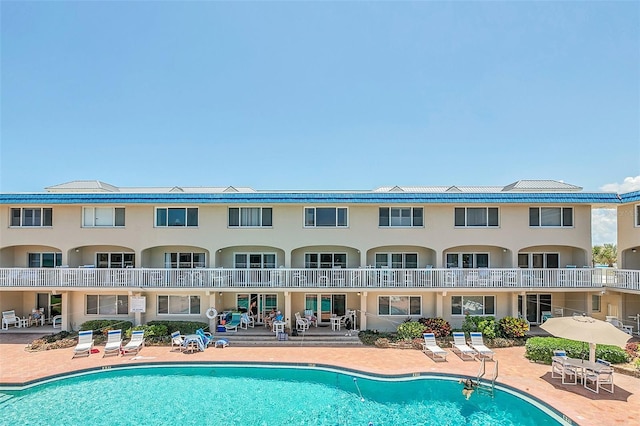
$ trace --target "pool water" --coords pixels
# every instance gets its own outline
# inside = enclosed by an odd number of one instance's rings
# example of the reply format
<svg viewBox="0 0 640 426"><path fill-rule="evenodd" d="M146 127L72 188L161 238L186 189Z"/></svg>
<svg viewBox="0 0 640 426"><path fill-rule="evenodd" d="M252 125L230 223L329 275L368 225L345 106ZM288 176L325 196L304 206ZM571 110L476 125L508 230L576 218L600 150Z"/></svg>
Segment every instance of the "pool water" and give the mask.
<svg viewBox="0 0 640 426"><path fill-rule="evenodd" d="M355 425L553 425L562 424L561 420L509 392L496 390L493 396L476 390L468 401L462 394L462 385L453 378L432 378L416 377L397 379L384 379L331 369L309 368L269 368L254 366L154 366L150 368L110 369L48 382L19 391L0 392L0 424L76 425L149 425L173 424L188 425Z"/></svg>

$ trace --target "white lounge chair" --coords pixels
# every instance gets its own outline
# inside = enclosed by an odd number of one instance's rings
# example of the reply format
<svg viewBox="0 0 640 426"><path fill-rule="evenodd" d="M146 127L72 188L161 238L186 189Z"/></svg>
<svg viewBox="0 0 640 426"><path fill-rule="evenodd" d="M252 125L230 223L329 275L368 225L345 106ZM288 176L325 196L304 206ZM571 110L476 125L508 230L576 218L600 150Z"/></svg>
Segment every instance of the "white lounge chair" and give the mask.
<svg viewBox="0 0 640 426"><path fill-rule="evenodd" d="M437 345L434 333L423 333L424 342L423 343L423 352L428 355L431 354L431 358L435 361L439 360L446 361L447 351Z"/></svg>
<svg viewBox="0 0 640 426"><path fill-rule="evenodd" d="M471 345L470 343L471 348L475 350L478 354L480 356L493 360L495 352L490 349L485 345L483 340L483 336L481 332L470 332L471 341Z"/></svg>
<svg viewBox="0 0 640 426"><path fill-rule="evenodd" d="M122 333L120 329L116 330L108 330L107 341L105 345L103 356L104 357L108 355L119 355L122 347Z"/></svg>
<svg viewBox="0 0 640 426"><path fill-rule="evenodd" d="M137 354L144 346L144 330L133 330L132 333L131 339L122 349L122 355Z"/></svg>
<svg viewBox="0 0 640 426"><path fill-rule="evenodd" d="M171 351L173 351L175 347L176 348L181 352L185 350L186 348L184 345L184 339L182 335L181 336L180 331L176 331L172 333L171 334Z"/></svg>
<svg viewBox="0 0 640 426"><path fill-rule="evenodd" d="M79 331L78 336L78 343L74 349L74 354L72 358L74 358L77 356L89 356L93 347L94 343L93 336L93 330L88 330L86 331Z"/></svg>
<svg viewBox="0 0 640 426"><path fill-rule="evenodd" d="M454 332L453 335L454 341L452 344L452 349L454 353L457 353L462 360L468 359L473 360L475 359L477 354L475 350L470 347L466 344L464 332Z"/></svg>

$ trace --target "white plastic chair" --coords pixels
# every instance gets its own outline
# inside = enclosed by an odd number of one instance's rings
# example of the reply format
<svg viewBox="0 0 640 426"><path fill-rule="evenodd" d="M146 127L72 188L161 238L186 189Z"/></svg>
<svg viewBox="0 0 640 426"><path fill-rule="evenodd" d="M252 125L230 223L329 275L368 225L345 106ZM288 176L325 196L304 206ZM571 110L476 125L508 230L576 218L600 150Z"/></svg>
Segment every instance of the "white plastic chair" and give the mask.
<svg viewBox="0 0 640 426"><path fill-rule="evenodd" d="M74 358L77 356L89 356L94 345L93 332L91 329L86 331L79 331L78 336L78 343L74 349L74 354L72 358Z"/></svg>

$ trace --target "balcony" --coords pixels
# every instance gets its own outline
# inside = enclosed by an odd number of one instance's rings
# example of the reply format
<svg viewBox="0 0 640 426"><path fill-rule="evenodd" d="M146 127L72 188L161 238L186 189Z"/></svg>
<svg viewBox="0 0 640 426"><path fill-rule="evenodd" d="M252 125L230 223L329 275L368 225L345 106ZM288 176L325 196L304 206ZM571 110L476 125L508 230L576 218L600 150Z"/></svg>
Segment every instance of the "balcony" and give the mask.
<svg viewBox="0 0 640 426"><path fill-rule="evenodd" d="M44 287L60 289L86 288L135 289L178 289L182 288L223 289L257 289L261 288L278 289L373 289L377 288L410 289L431 289L435 290L479 288L498 289L595 289L607 287L636 291L640 291L640 271L596 268L550 269L380 269L366 268L344 269L298 269L294 268L256 269L215 268L207 269L163 269L141 268L111 269L85 268L0 268L0 288L33 289Z"/></svg>

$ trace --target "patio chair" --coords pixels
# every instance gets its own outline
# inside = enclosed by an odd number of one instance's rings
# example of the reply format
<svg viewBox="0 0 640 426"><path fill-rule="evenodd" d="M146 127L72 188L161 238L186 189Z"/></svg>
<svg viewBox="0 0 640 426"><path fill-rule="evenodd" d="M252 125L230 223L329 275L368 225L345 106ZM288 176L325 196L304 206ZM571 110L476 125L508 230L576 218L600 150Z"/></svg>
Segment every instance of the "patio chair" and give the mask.
<svg viewBox="0 0 640 426"><path fill-rule="evenodd" d="M601 359L597 359L596 363L600 366L597 370L586 369L583 376L584 387L592 392L599 393L599 389L602 389L610 393L614 393L613 370L610 363ZM594 386L593 388L589 386L591 382Z"/></svg>
<svg viewBox="0 0 640 426"><path fill-rule="evenodd" d="M138 354L140 350L144 347L144 330L132 330L131 340L123 347L121 351L123 356L131 354Z"/></svg>
<svg viewBox="0 0 640 426"><path fill-rule="evenodd" d="M296 330L299 332L304 332L308 330L310 326L310 322L306 318L302 318L299 312L295 312L296 326Z"/></svg>
<svg viewBox="0 0 640 426"><path fill-rule="evenodd" d="M543 322L543 323L548 319L553 318L551 311L542 311L541 314L541 322Z"/></svg>
<svg viewBox="0 0 640 426"><path fill-rule="evenodd" d="M107 341L104 349L103 358L108 355L117 355L120 353L122 345L122 334L120 329L116 330L108 330Z"/></svg>
<svg viewBox="0 0 640 426"><path fill-rule="evenodd" d="M248 329L248 327L254 328L255 324L255 322L253 318L253 316L248 313L242 313L241 316L240 328L247 329Z"/></svg>
<svg viewBox="0 0 640 426"><path fill-rule="evenodd" d="M305 310L304 311L304 317L308 320L310 325L312 324L316 327L318 327L318 322L317 318L314 314L314 310L312 309L307 309Z"/></svg>
<svg viewBox="0 0 640 426"><path fill-rule="evenodd" d="M182 335L181 336L180 331L176 331L172 333L171 334L171 351L173 351L176 349L181 352L185 350L186 349L184 345L184 339Z"/></svg>
<svg viewBox="0 0 640 426"><path fill-rule="evenodd" d="M32 312L29 318L29 326L34 325L39 326L44 326L45 320L44 309L40 308L42 309L32 309Z"/></svg>
<svg viewBox="0 0 640 426"><path fill-rule="evenodd" d="M431 353L431 358L435 361L439 360L446 361L447 351L440 347L436 342L434 333L423 333L424 342L423 343L423 351L428 357Z"/></svg>
<svg viewBox="0 0 640 426"><path fill-rule="evenodd" d="M579 375L578 370L574 365L570 364L567 360L566 351L554 351L554 355L552 358L552 365L551 378L562 378L562 384L571 385L576 385L578 376Z"/></svg>
<svg viewBox="0 0 640 426"><path fill-rule="evenodd" d="M213 343L213 336L210 332L206 332L201 328L196 330L196 335L197 335L201 338L205 348L211 344Z"/></svg>
<svg viewBox="0 0 640 426"><path fill-rule="evenodd" d="M452 344L452 348L453 352L458 354L459 357L463 360L475 360L477 354L475 350L467 345L465 340L465 336L464 332L454 332L452 333L454 340Z"/></svg>
<svg viewBox="0 0 640 426"><path fill-rule="evenodd" d="M237 312L238 313L232 313L232 317L230 321L224 325L225 328L227 332L233 331L237 332L238 330L238 326L240 326L241 322L241 313Z"/></svg>
<svg viewBox="0 0 640 426"><path fill-rule="evenodd" d="M617 317L611 316L606 316L606 321L610 323L622 331L630 335L633 335L633 328L632 326L624 325Z"/></svg>
<svg viewBox="0 0 640 426"><path fill-rule="evenodd" d="M91 329L86 331L79 331L78 336L78 343L74 349L74 353L72 358L75 358L77 356L89 356L94 345L93 332Z"/></svg>
<svg viewBox="0 0 640 426"><path fill-rule="evenodd" d="M12 324L16 327L20 327L20 318L16 315L14 310L9 310L11 311L3 311L2 314L2 329L4 330L8 330L8 326Z"/></svg>
<svg viewBox="0 0 640 426"><path fill-rule="evenodd" d="M495 354L495 352L490 349L485 345L483 340L483 336L481 332L470 332L471 341L471 345L470 343L471 348L475 350L478 354L478 355L486 358L492 360Z"/></svg>

